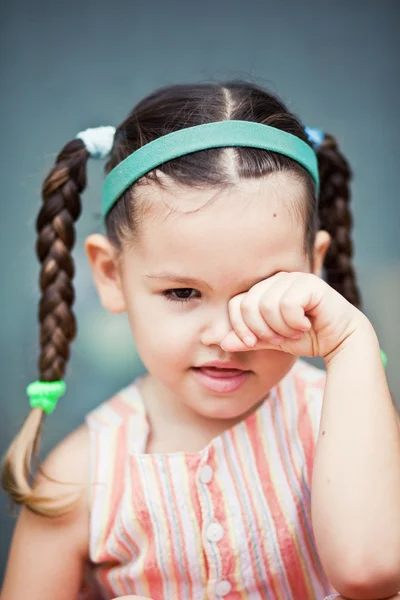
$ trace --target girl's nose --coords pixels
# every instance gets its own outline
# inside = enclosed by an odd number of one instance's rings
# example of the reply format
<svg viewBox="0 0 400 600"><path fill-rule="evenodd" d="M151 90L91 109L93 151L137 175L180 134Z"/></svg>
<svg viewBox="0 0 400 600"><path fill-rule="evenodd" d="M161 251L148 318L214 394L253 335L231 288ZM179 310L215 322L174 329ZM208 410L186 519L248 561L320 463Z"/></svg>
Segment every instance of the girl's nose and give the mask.
<svg viewBox="0 0 400 600"><path fill-rule="evenodd" d="M224 307L214 311L209 318L201 333L201 343L206 346L215 345L219 345L225 337L232 329L229 317L228 306Z"/></svg>

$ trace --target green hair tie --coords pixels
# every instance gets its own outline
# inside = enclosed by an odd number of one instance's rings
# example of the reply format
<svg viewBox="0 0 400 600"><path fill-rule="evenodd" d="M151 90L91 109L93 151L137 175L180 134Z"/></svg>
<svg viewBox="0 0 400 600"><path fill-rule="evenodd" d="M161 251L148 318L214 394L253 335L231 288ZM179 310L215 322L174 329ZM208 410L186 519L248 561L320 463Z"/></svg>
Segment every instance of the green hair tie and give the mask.
<svg viewBox="0 0 400 600"><path fill-rule="evenodd" d="M382 362L385 370L386 370L387 364L387 356L385 352L382 349L380 350Z"/></svg>
<svg viewBox="0 0 400 600"><path fill-rule="evenodd" d="M58 399L66 392L66 383L63 381L43 382L38 380L33 382L27 386L26 391L30 399L30 406L33 408L41 408L46 414L50 414L55 410Z"/></svg>

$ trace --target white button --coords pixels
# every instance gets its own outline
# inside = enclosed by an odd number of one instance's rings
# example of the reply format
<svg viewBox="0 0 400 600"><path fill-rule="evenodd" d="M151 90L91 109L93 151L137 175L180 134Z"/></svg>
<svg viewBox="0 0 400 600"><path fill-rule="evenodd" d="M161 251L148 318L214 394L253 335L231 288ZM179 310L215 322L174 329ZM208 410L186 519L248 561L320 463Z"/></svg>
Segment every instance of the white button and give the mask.
<svg viewBox="0 0 400 600"><path fill-rule="evenodd" d="M223 529L219 523L215 522L214 522L207 527L207 532L206 532L208 540L212 542L217 542L221 540L223 536L224 532Z"/></svg>
<svg viewBox="0 0 400 600"><path fill-rule="evenodd" d="M224 596L230 592L232 587L228 580L221 580L216 586L215 591L218 596Z"/></svg>
<svg viewBox="0 0 400 600"><path fill-rule="evenodd" d="M213 471L212 467L208 465L205 465L201 468L200 473L200 479L202 483L207 484L211 482L213 475Z"/></svg>

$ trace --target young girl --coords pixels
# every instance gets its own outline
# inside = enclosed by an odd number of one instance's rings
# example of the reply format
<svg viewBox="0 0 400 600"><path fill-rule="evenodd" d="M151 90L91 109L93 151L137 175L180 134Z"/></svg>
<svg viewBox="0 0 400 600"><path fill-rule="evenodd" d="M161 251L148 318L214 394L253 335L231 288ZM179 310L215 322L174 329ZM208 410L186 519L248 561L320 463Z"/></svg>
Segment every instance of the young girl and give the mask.
<svg viewBox="0 0 400 600"><path fill-rule="evenodd" d="M32 410L6 456L2 483L14 501L24 506L16 527L2 594L3 600L72 600L89 591L92 597L108 599L134 594L156 600L319 600L332 593L356 599L388 598L400 590L400 436L396 411L388 390L377 335L362 311L353 267L349 202L349 168L333 137L307 128L267 91L242 81L221 84L179 85L158 90L140 102L118 128L88 129L64 147L43 186L43 203L37 221L37 252L41 263L40 342L39 380L27 388ZM29 477L31 460L37 454L42 423L65 390L63 378L76 328L72 311L74 223L81 213L80 195L86 184L85 166L90 155L103 158L109 154L103 200L107 237L95 233L86 240L86 249L101 302L112 313L127 311L137 349L148 371L99 407L51 453L33 484ZM327 371L311 366L299 357L322 357Z"/></svg>

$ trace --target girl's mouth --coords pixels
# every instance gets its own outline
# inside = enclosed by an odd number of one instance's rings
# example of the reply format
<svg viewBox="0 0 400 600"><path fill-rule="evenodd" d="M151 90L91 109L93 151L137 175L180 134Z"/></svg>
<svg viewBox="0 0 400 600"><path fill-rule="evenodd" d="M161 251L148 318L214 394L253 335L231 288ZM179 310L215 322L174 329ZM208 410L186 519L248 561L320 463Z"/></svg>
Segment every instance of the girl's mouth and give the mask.
<svg viewBox="0 0 400 600"><path fill-rule="evenodd" d="M209 366L205 366L203 367L193 367L192 370L198 381L206 388L211 391L222 393L228 393L233 392L240 388L247 380L252 372L240 369L232 368L221 368Z"/></svg>

